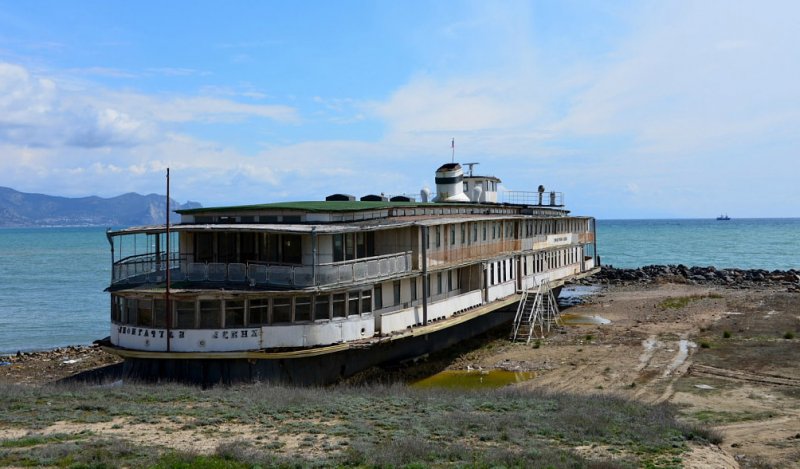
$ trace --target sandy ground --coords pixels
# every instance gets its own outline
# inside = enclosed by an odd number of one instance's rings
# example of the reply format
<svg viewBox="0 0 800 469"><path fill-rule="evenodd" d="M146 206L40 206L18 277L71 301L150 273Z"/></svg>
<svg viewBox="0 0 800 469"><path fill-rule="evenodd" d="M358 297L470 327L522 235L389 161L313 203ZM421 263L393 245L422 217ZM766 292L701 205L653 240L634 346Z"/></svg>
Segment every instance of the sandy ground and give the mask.
<svg viewBox="0 0 800 469"><path fill-rule="evenodd" d="M775 290L739 290L679 284L611 287L602 290L585 303L562 311L572 320L539 341L513 343L500 339L464 353L448 364L450 369L500 369L536 372L533 379L515 385L581 393L614 393L650 403L669 402L678 406L684 419L710 425L721 433L724 441L718 446L697 446L684 459L685 467L710 468L761 467L800 467L800 294ZM117 361L97 348L88 347L11 357L0 357L0 382L35 384L49 382L88 369ZM196 449L198 435L173 430L159 435L160 443L180 449L188 445ZM121 426L107 423L92 429L97 433L119 433ZM597 316L611 321L607 324L583 325L574 323ZM664 300L692 297L685 306L666 307ZM241 438L249 432L247 428L229 428L224 434ZM152 432L138 432L125 427L130 439ZM64 432L63 423L41 433ZM577 450L602 455L602 447ZM208 440L202 447L213 448L220 442ZM14 436L1 433L0 439Z"/></svg>
<svg viewBox="0 0 800 469"><path fill-rule="evenodd" d="M589 302L563 310L566 317L602 317L612 322L604 325L565 325L540 342L539 346L521 343L491 347L491 354L480 348L463 356L451 368L505 369L536 372L536 378L519 385L580 393L612 393L651 403L670 402L678 406L685 419L710 424L723 435L719 448L697 448L686 460L687 467L800 467L800 340L800 295L783 291L712 289L697 286L667 284L648 287L618 287L603 291ZM662 303L667 298L696 297L683 308L665 308ZM793 332L795 338L784 339L785 332Z"/></svg>

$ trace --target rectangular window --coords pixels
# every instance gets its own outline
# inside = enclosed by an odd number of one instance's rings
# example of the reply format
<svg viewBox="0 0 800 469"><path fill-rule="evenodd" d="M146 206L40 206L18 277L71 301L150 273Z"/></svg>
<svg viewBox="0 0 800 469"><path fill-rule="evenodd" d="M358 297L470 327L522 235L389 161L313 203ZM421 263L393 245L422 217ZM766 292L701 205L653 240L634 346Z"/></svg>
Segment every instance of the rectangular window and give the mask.
<svg viewBox="0 0 800 469"><path fill-rule="evenodd" d="M436 225L435 230L435 241L436 241L435 245L438 249L441 245L441 227Z"/></svg>
<svg viewBox="0 0 800 469"><path fill-rule="evenodd" d="M221 327L221 304L220 300L200 300L199 304L200 306L200 322L199 327L202 329L213 329Z"/></svg>
<svg viewBox="0 0 800 469"><path fill-rule="evenodd" d="M166 301L162 299L154 299L154 309L153 313L154 319L154 327L159 328L164 328L167 326L166 309Z"/></svg>
<svg viewBox="0 0 800 469"><path fill-rule="evenodd" d="M175 310L173 313L173 323L175 327L180 329L189 328L195 328L195 301L175 301Z"/></svg>
<svg viewBox="0 0 800 469"><path fill-rule="evenodd" d="M152 327L153 325L153 319L152 300L138 300L138 319L137 326Z"/></svg>
<svg viewBox="0 0 800 469"><path fill-rule="evenodd" d="M490 280L490 282L489 280L490 285L494 285L496 283L495 280L495 263L491 263L490 266L490 277L489 275Z"/></svg>
<svg viewBox="0 0 800 469"><path fill-rule="evenodd" d="M245 325L244 317L245 307L243 300L225 300L225 328L242 327Z"/></svg>
<svg viewBox="0 0 800 469"><path fill-rule="evenodd" d="M465 244L467 242L466 235L466 224L461 222L460 227L460 234L461 244Z"/></svg>
<svg viewBox="0 0 800 469"><path fill-rule="evenodd" d="M334 318L342 318L347 316L346 303L346 293L338 293L333 295L332 302L332 314Z"/></svg>
<svg viewBox="0 0 800 469"><path fill-rule="evenodd" d="M344 234L336 234L332 236L333 244L333 262L339 262L344 261Z"/></svg>
<svg viewBox="0 0 800 469"><path fill-rule="evenodd" d="M273 298L272 315L272 324L283 324L292 322L292 309L291 298Z"/></svg>
<svg viewBox="0 0 800 469"><path fill-rule="evenodd" d="M249 325L260 325L268 323L268 318L269 300L265 298L266 299L251 299L249 302Z"/></svg>
<svg viewBox="0 0 800 469"><path fill-rule="evenodd" d="M330 299L329 295L320 295L315 297L314 302L314 320L326 320L330 319Z"/></svg>
<svg viewBox="0 0 800 469"><path fill-rule="evenodd" d="M401 302L401 284L400 280L397 280L393 282L393 295L394 305L399 305Z"/></svg>
<svg viewBox="0 0 800 469"><path fill-rule="evenodd" d="M411 278L410 281L411 300L414 301L418 299L417 290L417 282L415 278Z"/></svg>
<svg viewBox="0 0 800 469"><path fill-rule="evenodd" d="M355 241L353 233L349 233L344 235L345 253L345 260L351 260L355 259Z"/></svg>
<svg viewBox="0 0 800 469"><path fill-rule="evenodd" d="M374 287L374 310L378 310L383 308L382 293L382 285L377 283Z"/></svg>
<svg viewBox="0 0 800 469"><path fill-rule="evenodd" d="M473 223L472 225L473 237L473 242L477 242L478 238L478 227L477 223Z"/></svg>
<svg viewBox="0 0 800 469"><path fill-rule="evenodd" d="M359 292L349 292L348 297L348 312L347 314L351 316L359 314Z"/></svg>
<svg viewBox="0 0 800 469"><path fill-rule="evenodd" d="M450 245L455 245L456 241L456 233L455 224L451 224L450 227Z"/></svg>
<svg viewBox="0 0 800 469"><path fill-rule="evenodd" d="M363 290L360 297L361 299L361 314L368 313L373 311L372 304L372 290Z"/></svg>
<svg viewBox="0 0 800 469"><path fill-rule="evenodd" d="M133 325L138 325L138 299L132 299L128 298L125 302L127 314L127 319L128 317L127 323Z"/></svg>
<svg viewBox="0 0 800 469"><path fill-rule="evenodd" d="M311 321L311 305L312 297L308 296L303 296L299 297L294 297L294 322L304 322Z"/></svg>
<svg viewBox="0 0 800 469"><path fill-rule="evenodd" d="M448 270L447 275L448 281L447 279L448 287L448 291L453 291L453 272Z"/></svg>
<svg viewBox="0 0 800 469"><path fill-rule="evenodd" d="M487 229L485 221L482 225L483 230L482 237L483 241L486 241L487 239Z"/></svg>
<svg viewBox="0 0 800 469"><path fill-rule="evenodd" d="M442 273L438 271L437 276L437 294L441 294L443 291L443 284Z"/></svg>

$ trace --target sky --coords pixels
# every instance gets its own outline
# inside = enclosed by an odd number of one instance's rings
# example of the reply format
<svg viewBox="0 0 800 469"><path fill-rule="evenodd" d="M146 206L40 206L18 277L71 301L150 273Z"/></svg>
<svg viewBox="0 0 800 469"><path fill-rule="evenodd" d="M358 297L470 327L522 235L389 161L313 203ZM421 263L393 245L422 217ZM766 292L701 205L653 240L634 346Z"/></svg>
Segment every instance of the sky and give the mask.
<svg viewBox="0 0 800 469"><path fill-rule="evenodd" d="M726 213L733 217L800 217L800 2L794 1L455 1L258 1L0 0L0 184L20 191L70 197L165 193L165 168L170 168L172 198L211 206L322 199L328 194L417 194L425 186L435 191L434 170L454 157L459 162L479 162L474 173L500 177L502 190L533 191L540 185L562 193L572 213L607 218L707 218Z"/></svg>

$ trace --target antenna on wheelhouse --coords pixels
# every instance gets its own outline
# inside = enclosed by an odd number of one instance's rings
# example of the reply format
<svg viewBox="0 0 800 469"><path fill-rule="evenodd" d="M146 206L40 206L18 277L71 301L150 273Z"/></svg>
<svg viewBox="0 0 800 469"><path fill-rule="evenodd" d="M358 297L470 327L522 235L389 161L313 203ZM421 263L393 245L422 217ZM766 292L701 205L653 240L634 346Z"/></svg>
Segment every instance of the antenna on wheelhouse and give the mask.
<svg viewBox="0 0 800 469"><path fill-rule="evenodd" d="M167 337L166 346L167 352L170 352L170 341L172 321L170 298L170 288L171 284L170 267L170 255L171 253L170 238L170 171L167 167L166 176L166 261L165 265L166 271L165 307L166 319L166 329Z"/></svg>

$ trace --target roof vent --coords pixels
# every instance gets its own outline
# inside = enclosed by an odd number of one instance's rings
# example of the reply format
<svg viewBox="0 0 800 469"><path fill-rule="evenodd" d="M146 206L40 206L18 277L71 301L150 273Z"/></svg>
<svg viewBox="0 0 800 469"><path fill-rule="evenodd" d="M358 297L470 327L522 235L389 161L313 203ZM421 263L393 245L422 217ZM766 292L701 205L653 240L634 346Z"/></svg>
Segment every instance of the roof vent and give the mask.
<svg viewBox="0 0 800 469"><path fill-rule="evenodd" d="M389 200L384 196L380 195L379 195L369 194L371 195L367 195L360 198L361 201L372 201L385 202Z"/></svg>
<svg viewBox="0 0 800 469"><path fill-rule="evenodd" d="M400 196L395 196L391 198L390 199L391 202L415 202L414 198L402 195L398 195Z"/></svg>
<svg viewBox="0 0 800 469"><path fill-rule="evenodd" d="M355 197L353 195L345 194L334 194L327 196L325 200L328 201L355 201Z"/></svg>

